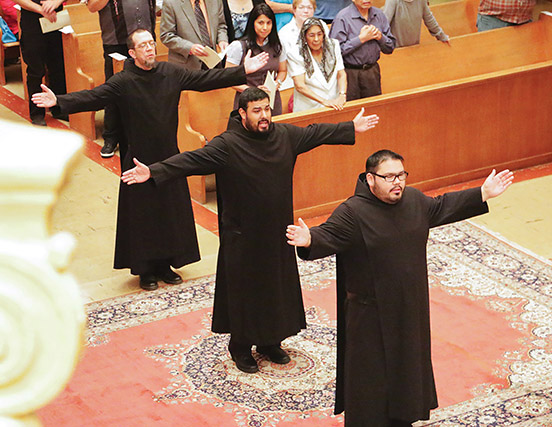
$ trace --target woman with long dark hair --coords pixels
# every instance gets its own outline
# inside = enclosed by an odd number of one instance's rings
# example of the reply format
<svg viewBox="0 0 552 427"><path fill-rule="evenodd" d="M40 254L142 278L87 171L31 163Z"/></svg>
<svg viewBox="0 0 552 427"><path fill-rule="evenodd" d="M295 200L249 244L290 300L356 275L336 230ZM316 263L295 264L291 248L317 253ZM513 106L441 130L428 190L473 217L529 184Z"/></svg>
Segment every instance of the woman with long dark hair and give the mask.
<svg viewBox="0 0 552 427"><path fill-rule="evenodd" d="M226 67L229 67L241 65L248 50L250 49L253 56L266 51L270 56L267 64L257 72L247 75L247 84L233 87L237 91L234 102L234 108L237 108L237 101L240 93L249 87L258 87L268 92L267 88L263 86L268 72L272 72L276 73L275 81L278 89L285 78L287 73L286 56L284 49L279 39L275 23L275 17L271 8L265 4L259 4L251 10L243 39L232 42L229 47L227 52ZM282 105L279 90L277 90L272 114L277 115L282 113Z"/></svg>

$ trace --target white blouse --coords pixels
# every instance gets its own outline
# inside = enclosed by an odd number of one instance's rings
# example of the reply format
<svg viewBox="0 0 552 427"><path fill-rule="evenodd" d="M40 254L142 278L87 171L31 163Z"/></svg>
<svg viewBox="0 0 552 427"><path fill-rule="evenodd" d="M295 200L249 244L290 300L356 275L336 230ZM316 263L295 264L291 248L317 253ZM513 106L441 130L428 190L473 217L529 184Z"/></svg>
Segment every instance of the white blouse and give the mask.
<svg viewBox="0 0 552 427"><path fill-rule="evenodd" d="M317 62L313 57L309 48L309 53L313 65L314 71L311 77L307 77L303 59L299 52L299 47L297 46L288 52L287 56L288 62L288 74L293 77L305 74L305 84L316 94L325 99L335 99L339 94L337 78L338 71L343 70L344 68L339 42L334 39L330 39L333 45L336 59L336 65L329 81L326 80ZM303 95L294 89L293 112L323 107L323 105L314 100Z"/></svg>

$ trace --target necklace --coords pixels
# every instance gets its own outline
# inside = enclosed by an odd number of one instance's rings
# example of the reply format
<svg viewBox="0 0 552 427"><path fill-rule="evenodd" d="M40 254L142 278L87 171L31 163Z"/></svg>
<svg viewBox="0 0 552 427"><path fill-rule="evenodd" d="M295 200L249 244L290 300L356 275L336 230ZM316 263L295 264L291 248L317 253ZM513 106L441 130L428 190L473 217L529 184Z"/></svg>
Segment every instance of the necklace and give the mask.
<svg viewBox="0 0 552 427"><path fill-rule="evenodd" d="M239 11L243 12L246 10L247 4L250 1L246 0L248 1L238 1L228 2L231 3L230 9L235 11L239 10Z"/></svg>

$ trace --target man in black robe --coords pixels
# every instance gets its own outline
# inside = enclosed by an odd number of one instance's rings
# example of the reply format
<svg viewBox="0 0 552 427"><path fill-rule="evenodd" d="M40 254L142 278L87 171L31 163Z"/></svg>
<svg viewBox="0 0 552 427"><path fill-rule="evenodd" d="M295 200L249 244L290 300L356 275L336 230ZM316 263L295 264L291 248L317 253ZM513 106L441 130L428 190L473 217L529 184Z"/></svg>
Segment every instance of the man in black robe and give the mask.
<svg viewBox="0 0 552 427"><path fill-rule="evenodd" d="M191 175L202 175L216 173L219 213L220 241L212 328L214 332L231 334L229 350L239 370L251 373L258 371L258 366L251 353L251 345L257 345L257 352L267 355L274 363L288 363L290 358L280 345L282 340L297 333L306 326L301 290L294 250L287 244L283 232L293 217L292 177L297 156L322 144L354 144L355 132L363 132L377 124L378 116L362 116L363 110L350 122L335 124L314 124L304 128L271 122L271 112L268 95L258 88L249 88L240 95L239 110L232 113L227 130L203 148L174 156L162 162L147 167L136 160L137 168L123 173L123 181L132 184L139 182L161 186L165 181Z"/></svg>
<svg viewBox="0 0 552 427"><path fill-rule="evenodd" d="M150 32L136 29L128 38L129 53L134 58L126 61L122 72L115 75L104 84L93 89L57 96L44 85L42 93L33 94L32 99L38 106L57 107L64 113L99 110L111 103L115 103L120 111L128 148L122 162L123 171L133 166L132 159L137 156L149 164L165 159L179 152L177 144L178 106L181 90L205 91L245 83L245 74L255 71L267 62L266 54L252 58L248 55L247 63L236 69L200 71L190 71L176 65L165 62L155 63L155 42ZM200 259L192 208L186 177L160 186L150 183L132 188L126 185L120 185L117 225L114 269L130 268L132 274L140 275L140 285L143 289L152 290L158 287L157 281L173 284L182 283L182 278L170 267L179 268Z"/></svg>
<svg viewBox="0 0 552 427"><path fill-rule="evenodd" d="M429 410L438 407L431 360L429 306L426 251L429 228L457 221L488 212L486 200L501 194L512 182L513 174L507 170L495 175L494 169L481 187L430 198L414 188L404 186L408 174L404 169L401 156L388 150L381 150L370 156L366 164L366 172L360 175L354 196L340 205L325 223L310 230L300 218L298 226L290 225L287 230L288 243L298 246L298 255L304 259L316 259L337 253L338 323L338 358L335 414L345 411L345 425L353 427L371 427L410 426L413 421L429 418Z"/></svg>

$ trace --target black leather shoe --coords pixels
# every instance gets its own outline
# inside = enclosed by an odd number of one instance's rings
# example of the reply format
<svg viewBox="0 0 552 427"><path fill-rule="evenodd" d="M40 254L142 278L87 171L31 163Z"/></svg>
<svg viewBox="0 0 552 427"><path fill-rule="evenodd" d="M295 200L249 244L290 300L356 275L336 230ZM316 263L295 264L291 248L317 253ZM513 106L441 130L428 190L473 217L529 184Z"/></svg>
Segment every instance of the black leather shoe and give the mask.
<svg viewBox="0 0 552 427"><path fill-rule="evenodd" d="M157 280L160 280L168 284L179 284L183 282L182 278L179 274L175 272L169 267L168 270L165 271L157 274Z"/></svg>
<svg viewBox="0 0 552 427"><path fill-rule="evenodd" d="M259 371L258 365L255 360L250 353L238 353L234 354L230 352L232 359L235 363L238 369L243 372L250 373L255 373Z"/></svg>
<svg viewBox="0 0 552 427"><path fill-rule="evenodd" d="M158 289L158 285L157 280L155 276L151 274L148 274L144 275L140 275L140 287L145 290L154 290Z"/></svg>
<svg viewBox="0 0 552 427"><path fill-rule="evenodd" d="M38 126L47 126L46 122L44 117L37 116L32 118L31 119L32 124Z"/></svg>
<svg viewBox="0 0 552 427"><path fill-rule="evenodd" d="M285 364L289 363L291 359L287 353L278 345L273 345L269 346L257 346L256 349L258 353L265 355L273 362L279 364Z"/></svg>

